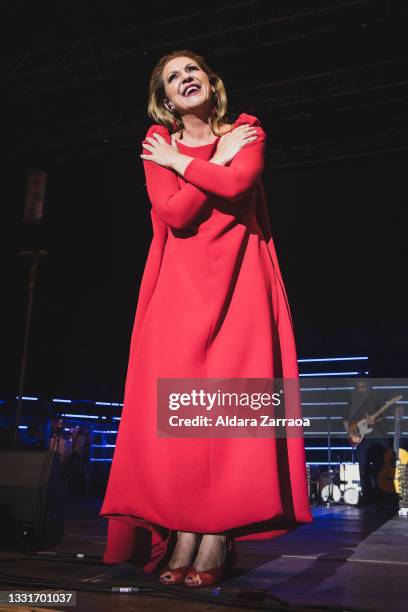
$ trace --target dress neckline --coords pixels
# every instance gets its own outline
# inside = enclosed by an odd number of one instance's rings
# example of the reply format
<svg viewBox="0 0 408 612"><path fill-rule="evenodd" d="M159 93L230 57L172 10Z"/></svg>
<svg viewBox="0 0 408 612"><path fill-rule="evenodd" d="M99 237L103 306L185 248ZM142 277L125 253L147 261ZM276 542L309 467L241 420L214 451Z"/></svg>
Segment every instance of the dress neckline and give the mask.
<svg viewBox="0 0 408 612"><path fill-rule="evenodd" d="M215 140L211 143L209 143L202 145L187 145L185 144L181 141L175 141L176 145L180 144L185 147L193 149L200 149L206 147L212 146L219 140L220 136L217 136ZM231 126L231 131L239 119L239 117L238 117Z"/></svg>
<svg viewBox="0 0 408 612"><path fill-rule="evenodd" d="M185 144L181 141L176 141L177 146L178 145L180 144L185 147L189 148L198 149L214 145L217 141L219 138L218 136L212 143L208 143L203 145L187 145Z"/></svg>

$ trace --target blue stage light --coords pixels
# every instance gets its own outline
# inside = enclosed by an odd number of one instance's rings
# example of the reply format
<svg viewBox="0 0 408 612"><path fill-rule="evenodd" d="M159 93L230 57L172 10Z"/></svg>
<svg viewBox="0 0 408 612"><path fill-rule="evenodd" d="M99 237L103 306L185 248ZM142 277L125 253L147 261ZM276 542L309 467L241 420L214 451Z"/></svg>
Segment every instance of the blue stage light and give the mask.
<svg viewBox="0 0 408 612"><path fill-rule="evenodd" d="M368 356L355 356L353 357L341 357L319 358L305 358L297 359L298 363L319 362L326 362L347 361L368 360Z"/></svg>

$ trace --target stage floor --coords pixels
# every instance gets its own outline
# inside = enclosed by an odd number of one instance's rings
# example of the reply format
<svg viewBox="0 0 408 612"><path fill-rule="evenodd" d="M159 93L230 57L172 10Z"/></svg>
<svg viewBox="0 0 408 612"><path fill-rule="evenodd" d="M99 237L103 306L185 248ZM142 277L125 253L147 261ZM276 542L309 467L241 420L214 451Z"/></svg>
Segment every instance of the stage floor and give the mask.
<svg viewBox="0 0 408 612"><path fill-rule="evenodd" d="M332 606L339 610L348 608L387 612L406 611L408 596L408 518L399 517L396 506L384 504L380 506L354 507L336 505L329 508L322 506L313 506L314 521L285 536L270 540L237 543L239 558L230 575L222 584L221 588L193 589L186 587L166 587L159 585L156 574L145 574L130 564L107 566L94 561L73 561L75 552L100 557L104 550L107 522L96 515L101 501L89 498L87 501L73 504L69 519L66 524L64 541L52 550L64 555L66 560L46 560L7 551L0 552L0 571L25 577L14 587L7 586L1 580L1 590L26 587L28 577L51 581L60 585L77 583L92 589L104 584L157 586L157 592L131 595L77 591L76 611L104 610L115 606L115 610L209 610L226 609L220 605L221 599L235 600L238 609L249 609L251 600L261 602L275 609L273 598L282 600L296 609L303 605ZM237 598L240 594L246 597L247 605L239 605ZM205 595L211 599L194 601L186 598Z"/></svg>

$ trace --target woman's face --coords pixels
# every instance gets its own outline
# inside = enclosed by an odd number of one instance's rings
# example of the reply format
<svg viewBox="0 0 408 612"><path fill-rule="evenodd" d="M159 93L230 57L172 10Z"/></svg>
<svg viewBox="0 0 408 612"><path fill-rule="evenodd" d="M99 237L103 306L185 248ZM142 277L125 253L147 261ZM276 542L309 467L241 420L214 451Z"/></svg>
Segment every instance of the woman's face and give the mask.
<svg viewBox="0 0 408 612"><path fill-rule="evenodd" d="M207 73L203 71L195 61L188 57L181 56L171 60L164 66L163 73L163 77L166 97L172 105L173 104L180 115L193 109L209 106L212 94L212 90Z"/></svg>

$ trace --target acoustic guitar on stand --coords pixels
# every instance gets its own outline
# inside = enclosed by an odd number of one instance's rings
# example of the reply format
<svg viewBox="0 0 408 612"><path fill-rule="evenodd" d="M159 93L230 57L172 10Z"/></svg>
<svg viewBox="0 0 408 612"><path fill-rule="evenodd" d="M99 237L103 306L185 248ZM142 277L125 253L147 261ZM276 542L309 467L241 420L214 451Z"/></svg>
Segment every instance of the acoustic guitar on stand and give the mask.
<svg viewBox="0 0 408 612"><path fill-rule="evenodd" d="M392 405L401 400L403 396L399 395L394 397L387 401L384 405L368 418L368 416L361 419L354 420L349 423L348 430L349 437L348 440L352 446L356 446L361 443L365 436L373 431L376 419Z"/></svg>
<svg viewBox="0 0 408 612"><path fill-rule="evenodd" d="M398 475L398 466L408 464L408 452L405 450L399 447L401 434L401 421L403 413L403 408L399 405L396 409L395 414L394 437L393 448L388 448L384 453L384 466L380 471L377 478L377 483L380 489L388 493L395 493L400 494L400 483Z"/></svg>

